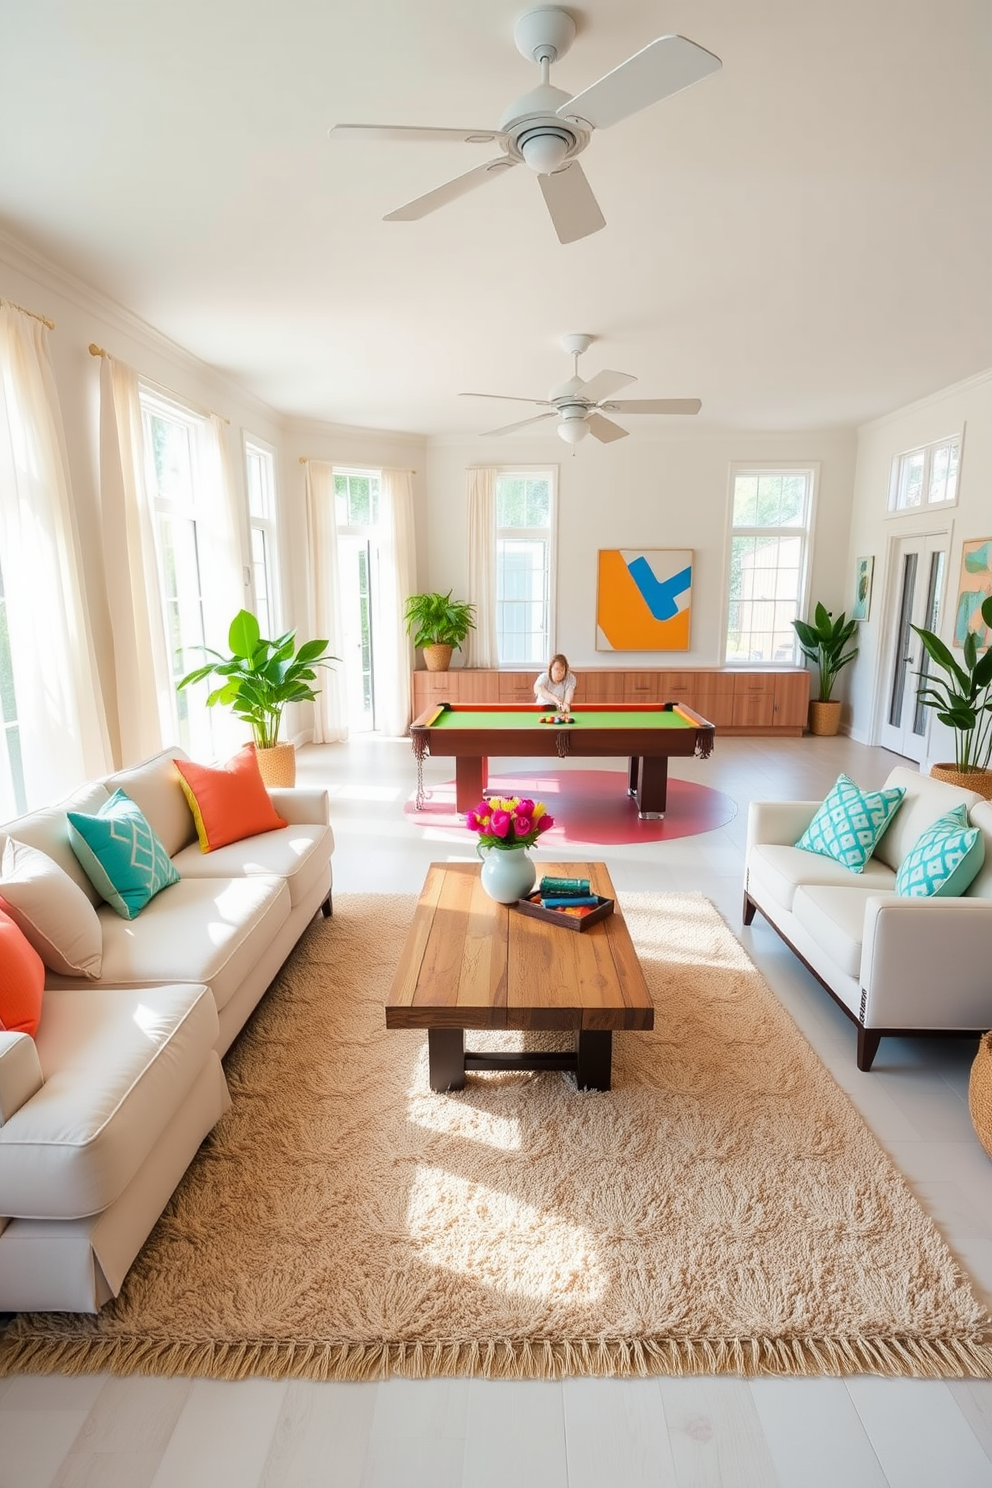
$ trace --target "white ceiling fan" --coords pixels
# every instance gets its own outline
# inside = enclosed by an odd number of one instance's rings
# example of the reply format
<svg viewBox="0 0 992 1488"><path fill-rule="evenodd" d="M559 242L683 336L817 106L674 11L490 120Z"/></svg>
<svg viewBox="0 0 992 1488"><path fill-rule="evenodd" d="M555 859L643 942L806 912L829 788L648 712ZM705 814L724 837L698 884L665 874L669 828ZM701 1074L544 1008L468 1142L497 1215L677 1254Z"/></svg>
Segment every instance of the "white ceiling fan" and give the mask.
<svg viewBox="0 0 992 1488"><path fill-rule="evenodd" d="M560 338L563 349L573 356L573 377L553 388L546 399L482 393L463 393L458 396L496 398L505 401L529 402L544 407L547 411L521 421L485 432L490 436L505 435L550 418L558 418L557 432L566 443L577 444L590 433L601 442L610 442L627 436L628 431L604 415L608 413L635 414L697 414L701 406L700 399L669 399L615 400L612 395L637 380L633 375L611 370L602 371L586 382L578 376L578 358L596 338L586 333L571 333Z"/></svg>
<svg viewBox="0 0 992 1488"><path fill-rule="evenodd" d="M575 38L576 24L569 12L553 5L528 11L515 23L514 40L521 53L541 67L541 84L510 103L495 130L340 124L328 130L331 139L444 141L499 145L504 153L386 215L385 221L418 220L522 162L535 172L559 240L564 244L586 237L605 226L605 220L577 158L585 150L595 129L605 128L705 78L723 65L718 57L681 35L662 35L574 97L549 84L550 64L565 55Z"/></svg>

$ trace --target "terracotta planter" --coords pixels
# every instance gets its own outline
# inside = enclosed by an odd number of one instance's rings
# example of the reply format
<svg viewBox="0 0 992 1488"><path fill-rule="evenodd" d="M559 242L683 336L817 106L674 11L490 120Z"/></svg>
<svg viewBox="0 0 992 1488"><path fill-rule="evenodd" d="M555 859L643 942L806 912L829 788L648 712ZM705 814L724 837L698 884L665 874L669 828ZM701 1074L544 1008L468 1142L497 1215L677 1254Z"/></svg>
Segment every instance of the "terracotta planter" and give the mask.
<svg viewBox="0 0 992 1488"><path fill-rule="evenodd" d="M453 648L449 645L436 644L423 648L423 654L427 670L434 672L443 672L449 669Z"/></svg>
<svg viewBox="0 0 992 1488"><path fill-rule="evenodd" d="M263 781L267 787L293 787L296 781L296 765L295 746L291 743L280 743L268 748L256 748L256 756Z"/></svg>
<svg viewBox="0 0 992 1488"><path fill-rule="evenodd" d="M809 731L812 735L825 737L837 735L839 728L841 703L835 700L828 701L810 701L809 706Z"/></svg>
<svg viewBox="0 0 992 1488"><path fill-rule="evenodd" d="M986 799L992 800L992 769L975 769L960 772L952 762L934 763L930 769L931 777L980 794Z"/></svg>

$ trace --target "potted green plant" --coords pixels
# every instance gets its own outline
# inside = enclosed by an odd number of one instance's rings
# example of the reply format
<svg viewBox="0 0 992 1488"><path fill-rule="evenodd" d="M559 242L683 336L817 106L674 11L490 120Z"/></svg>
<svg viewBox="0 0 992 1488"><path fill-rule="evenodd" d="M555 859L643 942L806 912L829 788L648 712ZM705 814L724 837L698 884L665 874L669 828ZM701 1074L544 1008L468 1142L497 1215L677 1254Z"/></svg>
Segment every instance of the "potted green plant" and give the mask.
<svg viewBox="0 0 992 1488"><path fill-rule="evenodd" d="M407 601L404 618L408 635L412 636L414 645L422 649L427 670L446 671L449 667L453 648L460 648L470 631L475 628L474 605L464 602L452 601L450 589L446 595L435 592L411 595Z"/></svg>
<svg viewBox="0 0 992 1488"><path fill-rule="evenodd" d="M931 631L914 625L912 629L919 636L930 663L915 674L920 680L917 696L921 704L934 710L939 720L954 731L954 762L941 762L931 766L931 775L978 792L992 800L992 647L979 653L978 637L973 630L965 638L960 665L946 644ZM981 605L980 614L986 628L992 629L992 599L990 595ZM936 675L933 668L944 674Z"/></svg>
<svg viewBox="0 0 992 1488"><path fill-rule="evenodd" d="M793 620L803 655L817 666L819 675L818 698L810 702L809 727L812 734L819 736L834 736L839 731L840 702L831 697L838 673L858 655L858 647L845 651L857 628L857 620L848 620L844 611L835 621L822 603L816 603L812 622Z"/></svg>
<svg viewBox="0 0 992 1488"><path fill-rule="evenodd" d="M340 660L326 652L328 639L315 639L295 647L295 629L273 640L262 638L256 616L243 608L235 617L229 629L228 643L231 653L228 657L207 647L199 648L214 659L184 676L177 685L177 691L213 675L224 680L206 699L207 706L226 705L250 727L263 777L268 785L291 785L295 783L295 752L293 744L281 744L278 737L285 705L315 699L319 690L311 685L316 679L315 668Z"/></svg>

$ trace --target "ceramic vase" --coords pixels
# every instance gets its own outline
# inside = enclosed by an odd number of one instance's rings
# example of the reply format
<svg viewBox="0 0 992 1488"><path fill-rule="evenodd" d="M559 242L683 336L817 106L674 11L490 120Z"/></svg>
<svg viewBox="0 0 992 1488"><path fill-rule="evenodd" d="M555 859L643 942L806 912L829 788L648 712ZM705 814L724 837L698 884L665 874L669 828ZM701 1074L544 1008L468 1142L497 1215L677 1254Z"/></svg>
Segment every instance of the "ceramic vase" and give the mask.
<svg viewBox="0 0 992 1488"><path fill-rule="evenodd" d="M511 904L530 893L536 881L536 870L526 848L491 848L478 844L477 850L483 861L481 876L482 887L489 897L499 903Z"/></svg>

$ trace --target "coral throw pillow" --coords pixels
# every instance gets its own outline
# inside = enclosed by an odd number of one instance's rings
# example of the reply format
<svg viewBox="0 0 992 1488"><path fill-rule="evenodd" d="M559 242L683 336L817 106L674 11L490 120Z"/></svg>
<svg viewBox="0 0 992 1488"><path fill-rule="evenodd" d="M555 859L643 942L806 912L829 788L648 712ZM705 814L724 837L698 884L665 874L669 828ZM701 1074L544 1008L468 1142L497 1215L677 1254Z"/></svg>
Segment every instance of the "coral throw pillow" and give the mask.
<svg viewBox="0 0 992 1488"><path fill-rule="evenodd" d="M209 852L236 841L288 825L276 812L261 777L253 745L248 745L222 767L207 767L185 760L174 760L182 787L194 816L202 852Z"/></svg>
<svg viewBox="0 0 992 1488"><path fill-rule="evenodd" d="M40 956L11 917L0 907L0 1030L8 1032L21 1032L34 1037L40 1021L45 972L45 966Z"/></svg>

